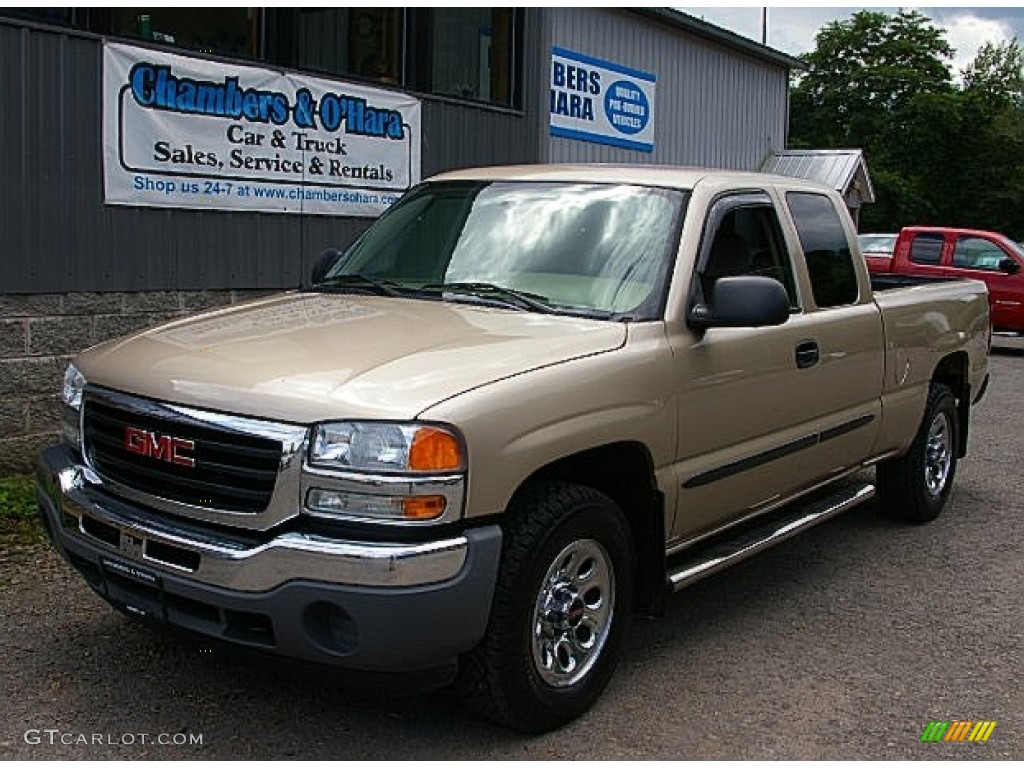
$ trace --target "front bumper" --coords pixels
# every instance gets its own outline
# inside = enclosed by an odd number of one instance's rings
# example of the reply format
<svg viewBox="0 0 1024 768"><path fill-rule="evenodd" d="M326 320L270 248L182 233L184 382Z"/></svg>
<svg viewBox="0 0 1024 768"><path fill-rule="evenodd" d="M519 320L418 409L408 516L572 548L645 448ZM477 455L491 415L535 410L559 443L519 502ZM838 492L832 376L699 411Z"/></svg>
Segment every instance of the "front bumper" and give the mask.
<svg viewBox="0 0 1024 768"><path fill-rule="evenodd" d="M479 527L442 540L414 544L347 541L295 532L283 533L268 539L249 532L230 534L158 513L110 494L99 477L76 460L75 454L62 445L44 451L38 461L36 491L48 533L58 549L104 599L129 614L166 622L210 636L313 661L373 672L414 672L449 666L482 638L488 618L501 547L501 532L497 526Z"/></svg>

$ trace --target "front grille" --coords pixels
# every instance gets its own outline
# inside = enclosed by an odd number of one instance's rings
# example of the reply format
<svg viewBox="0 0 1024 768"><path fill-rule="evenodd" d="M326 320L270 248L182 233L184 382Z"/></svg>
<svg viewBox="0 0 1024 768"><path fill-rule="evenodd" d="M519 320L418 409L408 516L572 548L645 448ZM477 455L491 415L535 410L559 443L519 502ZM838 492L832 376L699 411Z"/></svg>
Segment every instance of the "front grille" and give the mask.
<svg viewBox="0 0 1024 768"><path fill-rule="evenodd" d="M164 410L155 404L151 409L127 409L114 403L86 396L83 406L83 435L85 451L93 467L101 476L134 490L156 497L208 509L257 514L267 508L274 489L282 454L281 442L264 437L227 430ZM187 457L194 459L194 466L175 464L163 457L141 455L126 449L125 433L129 427L159 437L170 436L195 443Z"/></svg>

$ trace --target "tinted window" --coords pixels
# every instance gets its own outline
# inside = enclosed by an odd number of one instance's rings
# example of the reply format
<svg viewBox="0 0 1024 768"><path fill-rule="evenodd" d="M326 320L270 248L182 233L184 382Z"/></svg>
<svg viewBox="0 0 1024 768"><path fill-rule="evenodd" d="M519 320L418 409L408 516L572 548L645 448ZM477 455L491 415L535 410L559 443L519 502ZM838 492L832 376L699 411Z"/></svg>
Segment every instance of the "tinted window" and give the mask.
<svg viewBox="0 0 1024 768"><path fill-rule="evenodd" d="M956 244L953 256L953 266L965 268L992 271L999 271L1000 262L1008 256L996 244L986 239L966 236L958 238Z"/></svg>
<svg viewBox="0 0 1024 768"><path fill-rule="evenodd" d="M432 32L431 90L435 93L467 99L506 105L511 103L512 84L511 80L513 12L510 8L435 8Z"/></svg>
<svg viewBox="0 0 1024 768"><path fill-rule="evenodd" d="M238 7L230 8L194 7L190 8L116 8L110 10L110 27L114 34L142 39L217 55L240 57L257 57L260 52L260 17L255 8Z"/></svg>
<svg viewBox="0 0 1024 768"><path fill-rule="evenodd" d="M711 242L708 260L701 274L701 285L704 301L713 305L714 284L721 277L752 275L771 277L783 284L789 297L791 307L798 308L798 303L789 255L784 246L784 241L774 208L770 204L758 205L744 205L728 212L722 217Z"/></svg>
<svg viewBox="0 0 1024 768"><path fill-rule="evenodd" d="M918 234L912 240L909 259L914 263L928 265L938 265L940 261L944 239L942 234Z"/></svg>
<svg viewBox="0 0 1024 768"><path fill-rule="evenodd" d="M787 193L787 202L797 230L806 261L815 302L820 307L830 307L856 303L858 296L857 277L852 254L842 223L831 201L827 196L811 193Z"/></svg>
<svg viewBox="0 0 1024 768"><path fill-rule="evenodd" d="M290 40L281 40L282 45L289 43L296 63L299 67L344 75L350 74L391 84L402 83L402 51L404 27L404 14L400 8L298 8L289 20Z"/></svg>

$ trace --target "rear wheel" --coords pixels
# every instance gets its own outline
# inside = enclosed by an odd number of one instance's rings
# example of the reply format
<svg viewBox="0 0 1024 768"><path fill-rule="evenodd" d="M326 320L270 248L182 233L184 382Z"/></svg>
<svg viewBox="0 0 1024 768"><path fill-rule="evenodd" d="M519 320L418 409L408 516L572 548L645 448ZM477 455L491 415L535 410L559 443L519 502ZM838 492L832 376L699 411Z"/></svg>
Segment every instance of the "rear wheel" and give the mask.
<svg viewBox="0 0 1024 768"><path fill-rule="evenodd" d="M887 514L905 520L922 523L935 519L943 509L950 495L957 464L958 424L956 400L950 388L941 384L932 384L926 406L924 418L910 450L905 456L879 464L878 482L881 501Z"/></svg>
<svg viewBox="0 0 1024 768"><path fill-rule="evenodd" d="M464 658L457 683L466 702L489 718L520 731L538 733L560 726L585 712L599 696L613 673L632 610L634 563L631 530L614 501L592 488L555 482L529 489L512 504L503 523L505 543L487 635L477 648Z"/></svg>

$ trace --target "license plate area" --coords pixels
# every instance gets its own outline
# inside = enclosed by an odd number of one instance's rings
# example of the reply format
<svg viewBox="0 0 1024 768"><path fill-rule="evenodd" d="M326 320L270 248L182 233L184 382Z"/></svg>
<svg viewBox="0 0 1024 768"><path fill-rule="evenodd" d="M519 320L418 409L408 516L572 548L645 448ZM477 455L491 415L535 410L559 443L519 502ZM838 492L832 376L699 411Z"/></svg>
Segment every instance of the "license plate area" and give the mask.
<svg viewBox="0 0 1024 768"><path fill-rule="evenodd" d="M65 553L70 563L81 573L88 583L99 595L126 613L148 620L163 621L207 635L223 638L254 647L275 648L276 642L273 620L267 614L220 607L167 590L162 575L125 559L102 555L97 561L83 557L69 548Z"/></svg>
<svg viewBox="0 0 1024 768"><path fill-rule="evenodd" d="M103 573L107 598L116 603L129 613L141 618L160 619L164 618L161 577L155 572L130 562L104 556L100 562Z"/></svg>

